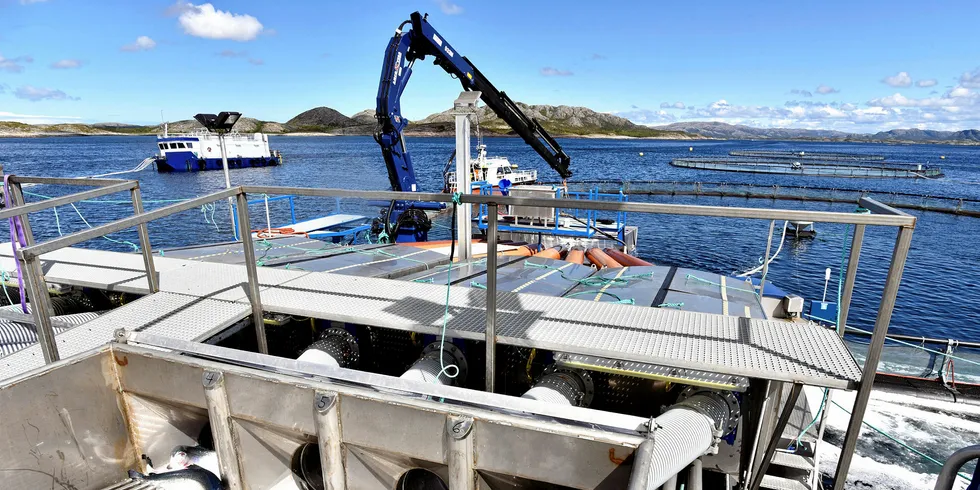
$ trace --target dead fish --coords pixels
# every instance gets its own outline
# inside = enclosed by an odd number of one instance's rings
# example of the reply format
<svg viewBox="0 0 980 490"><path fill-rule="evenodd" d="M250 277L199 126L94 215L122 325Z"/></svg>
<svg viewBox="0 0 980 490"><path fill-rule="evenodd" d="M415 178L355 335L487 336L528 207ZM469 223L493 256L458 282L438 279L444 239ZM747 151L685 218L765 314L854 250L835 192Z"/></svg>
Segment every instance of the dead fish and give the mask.
<svg viewBox="0 0 980 490"><path fill-rule="evenodd" d="M190 467L164 473L157 473L149 475L144 475L138 472L130 470L129 475L131 479L139 481L146 481L151 482L158 488L162 490L222 490L222 483L213 473L201 467L194 465L188 466Z"/></svg>
<svg viewBox="0 0 980 490"><path fill-rule="evenodd" d="M195 465L210 471L220 479L221 475L216 452L212 450L199 446L177 446L172 450L170 460L165 470L157 470L157 472L172 471L189 467Z"/></svg>

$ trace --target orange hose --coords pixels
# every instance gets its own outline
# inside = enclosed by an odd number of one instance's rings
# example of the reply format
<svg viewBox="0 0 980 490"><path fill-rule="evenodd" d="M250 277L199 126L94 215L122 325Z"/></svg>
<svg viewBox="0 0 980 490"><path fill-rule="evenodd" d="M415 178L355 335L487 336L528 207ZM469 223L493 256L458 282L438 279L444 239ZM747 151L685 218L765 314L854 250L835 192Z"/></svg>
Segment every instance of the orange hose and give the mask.
<svg viewBox="0 0 980 490"><path fill-rule="evenodd" d="M589 259L591 263L599 269L606 268L620 268L624 266L610 257L603 251L597 248L591 248L586 253L586 255Z"/></svg>
<svg viewBox="0 0 980 490"><path fill-rule="evenodd" d="M583 250L579 249L574 249L569 251L565 259L566 261L581 265L584 263L585 255Z"/></svg>
<svg viewBox="0 0 980 490"><path fill-rule="evenodd" d="M533 255L534 257L538 257L559 260L561 256L561 246L557 246L542 250L538 252Z"/></svg>
<svg viewBox="0 0 980 490"><path fill-rule="evenodd" d="M454 240L441 240L437 241L419 242L415 242L397 243L399 245L417 248L428 249L440 248L449 246ZM480 239L473 239L471 243L480 243L483 241Z"/></svg>
<svg viewBox="0 0 980 490"><path fill-rule="evenodd" d="M500 253L501 255L510 256L530 256L535 252L529 246L525 245L515 249Z"/></svg>
<svg viewBox="0 0 980 490"><path fill-rule="evenodd" d="M625 266L653 266L653 264L611 248L607 248L603 251L614 260Z"/></svg>

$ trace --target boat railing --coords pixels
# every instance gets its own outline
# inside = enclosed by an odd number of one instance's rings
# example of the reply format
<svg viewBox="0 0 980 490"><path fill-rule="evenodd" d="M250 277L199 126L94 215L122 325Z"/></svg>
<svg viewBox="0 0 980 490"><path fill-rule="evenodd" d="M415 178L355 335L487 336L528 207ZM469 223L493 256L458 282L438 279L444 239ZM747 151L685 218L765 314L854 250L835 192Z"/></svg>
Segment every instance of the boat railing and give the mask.
<svg viewBox="0 0 980 490"><path fill-rule="evenodd" d="M897 232L868 351L860 379L850 385L857 393L841 449L835 477L835 490L843 488L856 446L894 308L916 221L915 217L870 199L862 199L859 203L871 213L856 213L674 204L470 194L421 193L268 186L237 186L146 212L142 208L138 182L124 180L62 179L9 176L8 181L15 205L0 212L0 218L23 218L26 245L15 252L17 261L29 286L29 297L45 364L60 360L51 320L52 310L41 264L42 255L133 227L138 229L149 290L154 293L159 291L153 263L154 258L146 226L150 222L229 198L236 200L238 220L242 229L251 229L248 202L248 195L286 195L392 201L423 201L487 206L487 215L496 217L499 205L550 208L763 220L770 221L764 264L768 264L769 250L776 221L786 220L855 225L853 234L839 309L839 324L845 325L858 269L858 262L867 226L896 227ZM134 215L35 244L27 215L36 211L129 189L133 197ZM26 205L19 185L27 183L46 183L96 186L100 188ZM496 268L488 266L485 339L488 364L496 358L497 331ZM248 299L254 319L264 318L256 261L245 260ZM757 488L781 435L774 432L763 455L753 464L759 468L753 476L753 486ZM253 321L259 353L268 353L264 321ZM241 239L244 257L254 257L255 251L252 240ZM497 219L488 221L488 236L495 237L498 231ZM497 257L497 242L492 238L488 243L488 257ZM493 387L493 376L487 376L487 385ZM762 286L767 272L764 267Z"/></svg>
<svg viewBox="0 0 980 490"><path fill-rule="evenodd" d="M934 490L952 490L960 468L970 461L980 458L980 445L975 445L960 449L951 455L946 461L937 479ZM978 465L973 478L975 484L980 476L980 465ZM974 488L971 484L970 488Z"/></svg>

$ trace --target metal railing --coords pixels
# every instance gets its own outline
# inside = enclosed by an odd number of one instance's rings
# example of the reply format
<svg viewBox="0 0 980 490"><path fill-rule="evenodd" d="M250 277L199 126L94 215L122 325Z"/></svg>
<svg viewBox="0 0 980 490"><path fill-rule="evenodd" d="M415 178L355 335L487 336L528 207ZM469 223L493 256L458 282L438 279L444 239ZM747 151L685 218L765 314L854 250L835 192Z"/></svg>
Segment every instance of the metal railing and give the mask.
<svg viewBox="0 0 980 490"><path fill-rule="evenodd" d="M840 325L846 325L866 225L898 227L897 235L862 376L856 385L857 393L835 476L835 490L842 490L855 449L888 329L916 221L914 217L871 199L862 199L859 204L870 210L870 214L754 208L523 197L464 194L459 198L463 204L488 205L488 251L486 316L487 386L493 392L496 337L496 271L497 229L496 210L499 205L538 207L769 220L770 234L776 220L791 220L855 225L840 306ZM145 230L147 223L206 204L233 197L237 200L237 217L242 229L250 230L247 194L289 195L319 197L451 203L455 196L449 194L264 186L237 186L144 213L139 200L138 184L134 181L92 181L81 179L90 184L108 186L114 191L132 189L134 198L133 216L36 244L31 241L16 254L33 287L31 300L48 304L40 261L41 255L115 232L135 227L140 228L142 251L152 292L157 290L149 237ZM260 353L268 353L256 260L246 260L249 299ZM109 192L105 189L84 192L29 205L23 205L22 195L17 207L0 212L0 217L22 216L31 212ZM58 359L51 321L50 305L33 309L43 347L51 352L44 357L47 363ZM16 182L75 183L80 179L38 179L25 177L11 179ZM242 240L244 257L254 257L253 240Z"/></svg>
<svg viewBox="0 0 980 490"><path fill-rule="evenodd" d="M963 465L972 460L980 458L980 445L975 445L960 449L951 455L946 461L937 479L934 490L952 490L956 478L959 470ZM974 483L976 483L976 478L980 476L980 468L979 466L974 475Z"/></svg>
<svg viewBox="0 0 980 490"><path fill-rule="evenodd" d="M25 248L17 249L19 236L11 236L12 250L16 250L24 277L18 278L26 283L32 318L37 328L37 338L46 364L60 359L54 335L52 318L54 314L47 288L44 279L44 273L38 260L25 260L21 258L23 251L35 246L33 231L30 224L29 215L36 212L89 199L126 191L130 191L134 215L141 216L144 212L139 184L136 180L73 178L25 177L9 175L7 181L12 207L0 211L0 219L19 220L24 236ZM22 188L22 184L41 184L97 187L94 189L33 203L26 204ZM143 256L149 290L153 292L159 291L151 254L150 241L147 225L143 222L136 225Z"/></svg>

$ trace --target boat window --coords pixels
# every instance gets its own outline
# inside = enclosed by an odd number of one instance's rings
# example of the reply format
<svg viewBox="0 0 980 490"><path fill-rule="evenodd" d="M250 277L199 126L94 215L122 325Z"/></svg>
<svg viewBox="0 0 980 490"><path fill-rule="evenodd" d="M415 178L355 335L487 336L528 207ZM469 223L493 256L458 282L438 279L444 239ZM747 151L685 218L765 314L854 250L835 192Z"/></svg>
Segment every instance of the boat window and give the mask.
<svg viewBox="0 0 980 490"><path fill-rule="evenodd" d="M176 144L178 148L185 148L185 147L184 143L178 143Z"/></svg>
<svg viewBox="0 0 980 490"><path fill-rule="evenodd" d="M192 143L188 142L189 143L186 143L187 148L192 148Z"/></svg>
<svg viewBox="0 0 980 490"><path fill-rule="evenodd" d="M166 144L160 143L162 144L158 144L158 145L161 150L166 149Z"/></svg>
<svg viewBox="0 0 980 490"><path fill-rule="evenodd" d="M498 167L497 172L497 176L499 177L503 177L506 175L506 171L504 167Z"/></svg>
<svg viewBox="0 0 980 490"><path fill-rule="evenodd" d="M169 148L172 149L176 149L176 143L170 143Z"/></svg>

